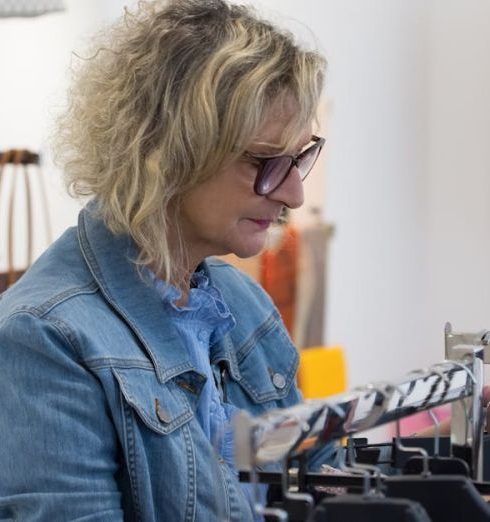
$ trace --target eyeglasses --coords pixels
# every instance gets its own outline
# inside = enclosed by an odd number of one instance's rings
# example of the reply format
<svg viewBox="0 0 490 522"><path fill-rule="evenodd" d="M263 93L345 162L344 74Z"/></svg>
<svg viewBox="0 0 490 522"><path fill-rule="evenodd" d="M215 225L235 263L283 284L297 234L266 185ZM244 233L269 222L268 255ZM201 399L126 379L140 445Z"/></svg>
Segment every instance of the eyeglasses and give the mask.
<svg viewBox="0 0 490 522"><path fill-rule="evenodd" d="M267 155L255 154L245 151L244 156L258 162L258 170L254 185L254 190L256 194L263 196L270 194L280 186L285 180L289 174L293 166L297 168L299 172L302 182L311 171L316 161L325 142L324 138L313 135L311 139L314 143L308 148L296 155Z"/></svg>

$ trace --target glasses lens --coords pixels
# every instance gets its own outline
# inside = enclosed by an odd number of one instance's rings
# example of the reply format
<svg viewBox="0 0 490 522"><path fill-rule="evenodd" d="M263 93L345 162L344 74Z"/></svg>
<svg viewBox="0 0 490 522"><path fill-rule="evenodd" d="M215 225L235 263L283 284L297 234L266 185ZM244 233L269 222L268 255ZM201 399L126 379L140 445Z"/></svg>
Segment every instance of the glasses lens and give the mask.
<svg viewBox="0 0 490 522"><path fill-rule="evenodd" d="M319 155L321 148L317 146L314 146L309 149L305 151L303 155L297 160L297 164L301 179L304 180L310 172L314 165Z"/></svg>
<svg viewBox="0 0 490 522"><path fill-rule="evenodd" d="M255 189L258 195L265 195L271 192L280 185L290 170L292 163L291 158L282 156L280 157L272 158L265 161L257 177Z"/></svg>

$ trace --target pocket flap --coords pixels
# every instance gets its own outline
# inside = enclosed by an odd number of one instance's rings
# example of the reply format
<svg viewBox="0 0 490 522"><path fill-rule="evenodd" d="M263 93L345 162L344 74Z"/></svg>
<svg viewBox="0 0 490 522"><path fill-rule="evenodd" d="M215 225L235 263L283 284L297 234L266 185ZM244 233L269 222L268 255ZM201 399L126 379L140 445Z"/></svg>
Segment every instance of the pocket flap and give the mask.
<svg viewBox="0 0 490 522"><path fill-rule="evenodd" d="M273 315L262 327L259 335L252 337L243 344L237 354L238 364L241 377L239 382L256 403L262 403L267 401L283 399L287 397L294 382L299 360L297 351L284 331L278 324Z"/></svg>
<svg viewBox="0 0 490 522"><path fill-rule="evenodd" d="M159 383L154 370L135 368L123 369L114 367L112 370L119 384L122 393L126 401L136 412L141 419L149 428L162 434L168 434L184 424L193 417L193 412L184 394L172 380L165 383Z"/></svg>

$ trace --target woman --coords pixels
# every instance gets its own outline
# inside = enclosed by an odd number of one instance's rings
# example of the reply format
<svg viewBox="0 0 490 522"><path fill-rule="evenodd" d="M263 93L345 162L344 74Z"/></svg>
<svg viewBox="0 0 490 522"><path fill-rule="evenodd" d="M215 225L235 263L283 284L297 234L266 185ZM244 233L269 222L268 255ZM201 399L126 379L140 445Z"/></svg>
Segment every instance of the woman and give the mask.
<svg viewBox="0 0 490 522"><path fill-rule="evenodd" d="M300 399L294 380L298 356L271 301L254 282L230 266L208 256L232 253L245 258L261 251L269 228L286 208L298 208L303 202L302 182L316 161L324 140L311 134L322 85L325 61L318 53L301 49L290 35L259 19L250 9L216 0L175 0L143 4L113 29L94 55L82 64L72 91L69 109L60 122L58 149L71 192L92 198L79 217L78 227L69 229L0 300L0 393L2 409L0 428L0 511L20 520L246 521L254 519L247 490L237 481L230 422L240 407L254 414L295 403Z"/></svg>

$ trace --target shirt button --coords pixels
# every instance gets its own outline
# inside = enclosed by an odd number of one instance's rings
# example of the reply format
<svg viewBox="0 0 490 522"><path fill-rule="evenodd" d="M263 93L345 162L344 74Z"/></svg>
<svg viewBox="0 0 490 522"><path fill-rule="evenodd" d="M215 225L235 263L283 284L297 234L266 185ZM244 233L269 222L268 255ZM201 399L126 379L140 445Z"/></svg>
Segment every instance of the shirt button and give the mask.
<svg viewBox="0 0 490 522"><path fill-rule="evenodd" d="M274 373L272 377L272 381L275 387L279 389L283 389L286 385L286 380L284 376L282 374L278 373Z"/></svg>
<svg viewBox="0 0 490 522"><path fill-rule="evenodd" d="M205 330L199 330L198 334L198 338L200 342L204 343L208 341L207 335Z"/></svg>

